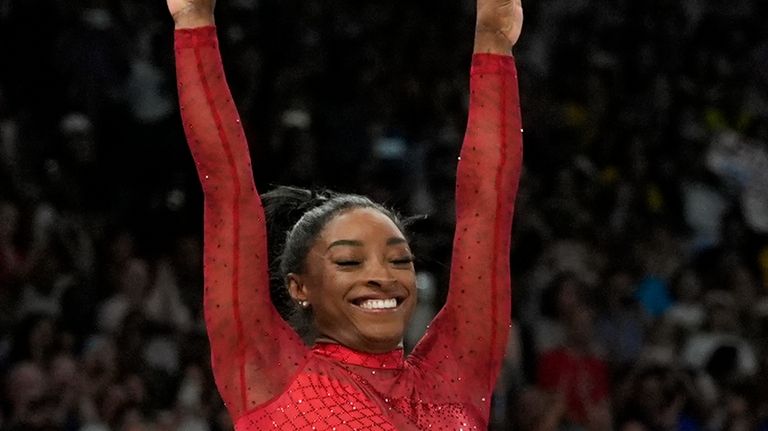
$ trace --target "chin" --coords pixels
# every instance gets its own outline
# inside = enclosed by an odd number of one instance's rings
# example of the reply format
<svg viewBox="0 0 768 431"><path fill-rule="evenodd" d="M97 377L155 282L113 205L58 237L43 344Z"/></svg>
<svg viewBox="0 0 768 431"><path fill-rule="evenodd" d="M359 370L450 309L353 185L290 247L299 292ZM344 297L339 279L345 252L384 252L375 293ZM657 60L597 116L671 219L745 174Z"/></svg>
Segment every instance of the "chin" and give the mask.
<svg viewBox="0 0 768 431"><path fill-rule="evenodd" d="M381 353L393 350L401 346L404 332L402 327L397 330L383 330L383 327L379 330L370 331L372 330L361 331L361 345L366 346L363 350L372 352L373 353ZM366 328L370 330L374 328Z"/></svg>

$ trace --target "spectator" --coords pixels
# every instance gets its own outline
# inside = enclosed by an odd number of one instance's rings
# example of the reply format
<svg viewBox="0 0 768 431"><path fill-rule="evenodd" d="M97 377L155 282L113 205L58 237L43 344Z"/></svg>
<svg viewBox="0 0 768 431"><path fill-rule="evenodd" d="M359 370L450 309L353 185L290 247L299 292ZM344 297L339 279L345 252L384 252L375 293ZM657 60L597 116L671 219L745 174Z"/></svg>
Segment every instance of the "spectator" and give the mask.
<svg viewBox="0 0 768 431"><path fill-rule="evenodd" d="M577 309L566 318L566 336L561 346L544 352L539 359L537 382L541 388L564 397L566 404L565 420L577 426L587 427L598 418L610 413L610 385L608 364L601 358L594 340L593 312L587 305Z"/></svg>

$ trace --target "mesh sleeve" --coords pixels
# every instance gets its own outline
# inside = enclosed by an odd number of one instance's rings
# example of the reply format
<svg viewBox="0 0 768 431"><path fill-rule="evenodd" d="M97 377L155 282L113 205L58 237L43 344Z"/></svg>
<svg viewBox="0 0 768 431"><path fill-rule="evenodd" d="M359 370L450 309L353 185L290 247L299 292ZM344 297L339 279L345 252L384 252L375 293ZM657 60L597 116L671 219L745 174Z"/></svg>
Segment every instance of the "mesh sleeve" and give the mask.
<svg viewBox="0 0 768 431"><path fill-rule="evenodd" d="M522 162L522 131L516 68L512 57L488 54L474 54L471 72L469 116L467 128L458 163L456 190L456 229L454 238L449 291L446 304L433 321L424 337L414 350L414 355L422 364L443 374L447 385L454 384L457 392L465 395L488 415L489 397L499 373L511 322L510 247L512 218Z"/></svg>
<svg viewBox="0 0 768 431"><path fill-rule="evenodd" d="M284 390L305 354L305 347L295 332L283 321L270 301L265 218L263 208L254 184L248 149L238 115L226 82L214 26L175 31L175 46L178 89L183 122L188 144L194 158L204 193L204 250L205 318L211 349L213 371L217 386L233 419L269 400Z"/></svg>

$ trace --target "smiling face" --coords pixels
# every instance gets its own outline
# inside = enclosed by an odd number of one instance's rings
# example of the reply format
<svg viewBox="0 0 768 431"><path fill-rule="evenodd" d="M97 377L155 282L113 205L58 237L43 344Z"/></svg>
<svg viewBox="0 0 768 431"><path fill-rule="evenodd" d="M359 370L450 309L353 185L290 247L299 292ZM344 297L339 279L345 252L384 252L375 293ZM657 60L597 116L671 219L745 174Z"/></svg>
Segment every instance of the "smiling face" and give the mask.
<svg viewBox="0 0 768 431"><path fill-rule="evenodd" d="M412 314L416 301L416 287L412 253L401 231L387 216L372 208L355 208L343 212L331 219L317 237L307 255L303 274L288 274L289 292L296 301L308 301L312 308L315 326L320 335L357 350L376 353L390 351L401 343L406 326Z"/></svg>

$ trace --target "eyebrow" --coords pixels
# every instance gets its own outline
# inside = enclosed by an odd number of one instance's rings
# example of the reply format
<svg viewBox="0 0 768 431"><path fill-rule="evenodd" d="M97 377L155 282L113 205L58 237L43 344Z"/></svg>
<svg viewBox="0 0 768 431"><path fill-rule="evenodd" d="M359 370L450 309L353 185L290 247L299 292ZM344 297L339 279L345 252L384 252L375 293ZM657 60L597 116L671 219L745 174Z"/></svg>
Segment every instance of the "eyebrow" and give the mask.
<svg viewBox="0 0 768 431"><path fill-rule="evenodd" d="M392 245L407 244L407 240L403 238L399 237L392 237L387 240L387 241L386 245L390 246Z"/></svg>
<svg viewBox="0 0 768 431"><path fill-rule="evenodd" d="M342 239L333 242L328 246L327 251L333 247L338 246L348 246L363 247L363 242L358 240ZM404 238L398 237L392 237L387 240L386 245L389 246L402 244L408 242Z"/></svg>
<svg viewBox="0 0 768 431"><path fill-rule="evenodd" d="M343 239L332 242L328 247L327 250L331 249L332 247L339 246L354 246L359 247L363 246L363 242L356 240L352 240Z"/></svg>

